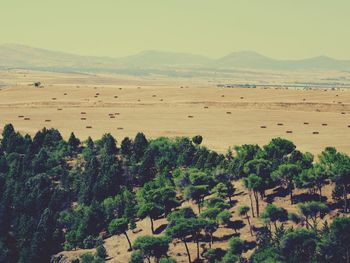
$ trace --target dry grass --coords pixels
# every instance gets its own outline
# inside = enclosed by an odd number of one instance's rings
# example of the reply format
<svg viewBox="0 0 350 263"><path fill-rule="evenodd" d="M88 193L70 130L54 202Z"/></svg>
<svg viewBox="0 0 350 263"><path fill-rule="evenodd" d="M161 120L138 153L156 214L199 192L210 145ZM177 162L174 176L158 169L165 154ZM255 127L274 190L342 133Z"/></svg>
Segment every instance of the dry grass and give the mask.
<svg viewBox="0 0 350 263"><path fill-rule="evenodd" d="M66 139L72 131L83 140L90 136L97 139L107 132L112 133L119 142L126 136L132 137L140 130L150 137L169 136L167 137L203 135L204 139L203 144L217 151L224 152L230 146L252 143L263 145L273 138L279 136L292 140L302 150L316 154L331 145L344 152L350 153L350 135L348 131L349 120L346 113L350 111L350 92L345 91L278 89L230 89L218 88L215 83L209 83L203 80L189 80L165 78L138 78L103 75L90 75L26 72L26 78L22 80L16 72L3 74L0 70L0 77L11 86L0 92L0 118L3 124L12 122L22 133L28 132L32 135L45 124L45 120L51 119L51 126L60 130ZM81 120L82 114L88 114L90 124L94 128L88 130ZM37 89L29 85L37 79L46 84L45 88ZM118 126L112 124L113 118L104 117L114 111L118 116ZM318 137L313 134L322 124L327 124L327 129L322 130ZM29 122L17 116L24 114L31 117ZM332 103L335 95L343 104ZM286 127L294 133L286 133ZM270 128L260 129L262 125ZM99 99L94 99L97 93ZM167 100L160 101L162 97ZM157 100L152 96L158 96ZM306 101L299 99L304 97Z"/></svg>

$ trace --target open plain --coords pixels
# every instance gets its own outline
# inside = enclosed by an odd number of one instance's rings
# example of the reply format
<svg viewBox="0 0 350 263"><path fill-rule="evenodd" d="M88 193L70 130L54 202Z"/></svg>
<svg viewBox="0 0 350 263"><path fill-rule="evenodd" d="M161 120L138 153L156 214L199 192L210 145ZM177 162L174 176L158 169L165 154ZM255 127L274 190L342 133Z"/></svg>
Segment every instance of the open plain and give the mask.
<svg viewBox="0 0 350 263"><path fill-rule="evenodd" d="M228 88L218 87L218 83L225 83L231 80L189 79L157 77L132 77L109 75L99 75L71 73L49 73L16 70L0 72L1 81L4 86L0 93L0 127L10 122L21 132L33 135L38 129L54 127L60 130L66 139L72 131L83 140L90 136L97 139L103 134L109 132L115 136L119 142L126 136L133 137L137 132L141 131L151 138L162 136L168 137L202 135L206 146L217 151L224 152L231 146L252 143L263 145L275 137L283 137L291 140L302 150L316 154L321 152L326 146L334 146L340 151L350 153L350 93L345 89L320 88L316 89L276 88L259 87L255 88ZM32 84L37 81L41 82L40 89Z"/></svg>

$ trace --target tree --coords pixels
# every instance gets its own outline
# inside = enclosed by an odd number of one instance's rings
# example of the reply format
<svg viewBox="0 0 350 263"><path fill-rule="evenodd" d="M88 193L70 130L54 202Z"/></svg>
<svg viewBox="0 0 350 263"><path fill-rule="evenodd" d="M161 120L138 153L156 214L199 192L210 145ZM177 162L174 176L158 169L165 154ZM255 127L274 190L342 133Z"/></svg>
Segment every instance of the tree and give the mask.
<svg viewBox="0 0 350 263"><path fill-rule="evenodd" d="M169 247L169 240L167 237L163 236L158 237L152 236L139 236L141 237L137 237L133 244L133 248L136 250L140 250L141 253L143 257L147 258L148 262L151 263L150 258L152 257L156 258L155 259L157 263L163 256L167 256L167 252Z"/></svg>
<svg viewBox="0 0 350 263"><path fill-rule="evenodd" d="M252 229L248 213L250 209L249 206L242 206L238 208L238 213L242 218L244 215L248 223L251 235L252 236L253 236Z"/></svg>
<svg viewBox="0 0 350 263"><path fill-rule="evenodd" d="M277 222L284 222L288 220L288 214L287 210L281 207L278 207L273 204L268 204L264 212L261 217L269 226L270 231L271 231L271 227L270 223L272 222L274 224L276 233L277 233L278 226L277 228Z"/></svg>
<svg viewBox="0 0 350 263"><path fill-rule="evenodd" d="M316 236L314 232L303 229L298 229L288 233L282 238L281 245L281 252L284 257L285 261L289 263L308 262L315 262L316 240Z"/></svg>
<svg viewBox="0 0 350 263"><path fill-rule="evenodd" d="M144 134L142 133L137 133L136 138L135 136L133 147L133 151L137 162L138 161L143 157L143 156L146 149L148 145L148 142Z"/></svg>
<svg viewBox="0 0 350 263"><path fill-rule="evenodd" d="M271 140L271 142L263 147L264 151L264 159L269 160L271 161L272 165L272 170L274 170L279 166L284 163L287 157L294 151L296 147L293 142L290 141L285 139L279 138L275 138Z"/></svg>
<svg viewBox="0 0 350 263"><path fill-rule="evenodd" d="M304 169L300 175L298 182L298 186L304 188L304 187L309 188L316 188L319 194L319 200L322 201L322 189L330 175L330 172L327 172L327 171L323 165L319 164L315 164L309 169L305 170Z"/></svg>
<svg viewBox="0 0 350 263"><path fill-rule="evenodd" d="M217 197L224 198L228 197L231 205L232 201L232 197L234 194L236 190L232 183L233 178L234 180L234 175L222 170L218 170L213 173L213 175L214 179L217 184L216 185L212 190L212 194L213 193L217 195Z"/></svg>
<svg viewBox="0 0 350 263"><path fill-rule="evenodd" d="M334 182L342 188L343 195L344 211L346 213L350 212L349 211L347 203L348 190L350 185L350 157L344 154L338 154L336 162L333 164L332 169L332 175L333 173L332 179Z"/></svg>
<svg viewBox="0 0 350 263"><path fill-rule="evenodd" d="M173 239L178 239L182 241L184 243L186 250L189 262L189 263L193 262L191 260L191 256L187 243L187 238L190 237L194 238L195 224L197 223L195 223L197 219L192 209L190 208L184 208L186 209L181 209L178 211L172 212L168 217L168 221L169 223L166 230L166 235L172 238Z"/></svg>
<svg viewBox="0 0 350 263"><path fill-rule="evenodd" d="M120 219L116 219L112 220L108 227L108 231L113 235L117 235L124 234L129 244L129 251L133 250L132 249L131 243L127 233L128 229L128 220L124 218L118 218Z"/></svg>
<svg viewBox="0 0 350 263"><path fill-rule="evenodd" d="M125 156L129 157L132 153L133 148L133 144L132 140L128 137L125 137L121 143L121 153Z"/></svg>
<svg viewBox="0 0 350 263"><path fill-rule="evenodd" d="M137 250L138 251L133 251L129 260L128 263L144 263L143 257L141 253L141 251Z"/></svg>
<svg viewBox="0 0 350 263"><path fill-rule="evenodd" d="M255 199L257 216L259 217L260 213L259 212L259 192L262 193L260 192L264 191L264 183L262 178L254 174L250 174L247 178L244 178L244 184L247 189L248 189L250 198L252 211L253 216L254 218L254 213L253 211L254 209L252 201L251 195L252 191Z"/></svg>
<svg viewBox="0 0 350 263"><path fill-rule="evenodd" d="M204 138L200 135L197 135L193 137L192 140L194 144L199 145L202 143L203 139Z"/></svg>
<svg viewBox="0 0 350 263"><path fill-rule="evenodd" d="M272 178L277 182L285 186L288 190L290 194L290 200L292 205L293 203L293 196L294 180L296 180L299 174L300 170L298 166L294 164L283 164L279 166L277 170L275 170L272 174Z"/></svg>
<svg viewBox="0 0 350 263"><path fill-rule="evenodd" d="M102 245L101 245L97 247L96 250L96 255L101 258L103 258L103 259L107 257L107 252L104 246Z"/></svg>
<svg viewBox="0 0 350 263"><path fill-rule="evenodd" d="M70 136L68 141L68 145L72 148L72 150L76 152L77 151L80 144L81 143L79 139L77 138L76 137L74 133L72 132Z"/></svg>
<svg viewBox="0 0 350 263"><path fill-rule="evenodd" d="M228 245L228 252L229 252L237 256L241 256L245 249L245 244L240 238L236 237L233 237L229 240Z"/></svg>
<svg viewBox="0 0 350 263"><path fill-rule="evenodd" d="M317 228L318 220L319 218L323 218L326 213L327 213L328 209L327 205L323 204L322 202L312 201L311 202L307 202L302 204L299 204L299 209L304 218L307 225L307 228L310 227L316 232L317 232ZM309 220L311 220L313 224L311 224Z"/></svg>

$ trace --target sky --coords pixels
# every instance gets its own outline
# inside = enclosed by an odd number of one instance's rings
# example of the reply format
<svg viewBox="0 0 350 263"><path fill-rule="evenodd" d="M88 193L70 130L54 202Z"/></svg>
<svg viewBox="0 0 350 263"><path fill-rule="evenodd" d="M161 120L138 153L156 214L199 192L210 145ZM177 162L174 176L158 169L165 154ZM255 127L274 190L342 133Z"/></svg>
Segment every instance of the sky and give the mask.
<svg viewBox="0 0 350 263"><path fill-rule="evenodd" d="M330 56L339 59L350 59L350 0L0 0L0 44L14 43L84 55L121 57L147 50L154 50L197 54L215 58L239 51L255 51L275 59L299 59L322 55Z"/></svg>

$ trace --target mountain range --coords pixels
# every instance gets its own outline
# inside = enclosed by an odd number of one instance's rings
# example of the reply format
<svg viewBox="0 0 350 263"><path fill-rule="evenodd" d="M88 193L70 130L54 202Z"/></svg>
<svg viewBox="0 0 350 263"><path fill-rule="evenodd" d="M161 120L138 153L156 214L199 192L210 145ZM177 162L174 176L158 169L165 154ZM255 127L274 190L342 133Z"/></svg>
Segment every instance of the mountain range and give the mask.
<svg viewBox="0 0 350 263"><path fill-rule="evenodd" d="M108 72L136 72L169 71L179 69L208 69L212 70L235 69L276 70L327 70L350 71L350 60L337 60L329 57L323 56L300 60L281 60L273 59L251 51L236 52L217 59L213 59L203 56L181 53L177 53L154 51L144 51L138 54L119 58L103 57L83 56L37 48L16 44L4 44L0 46L0 68L13 68L55 71Z"/></svg>

